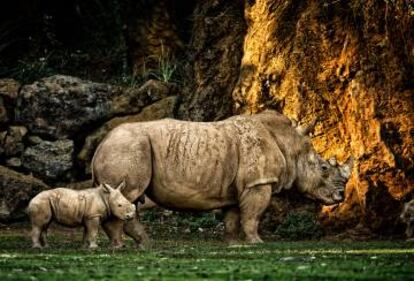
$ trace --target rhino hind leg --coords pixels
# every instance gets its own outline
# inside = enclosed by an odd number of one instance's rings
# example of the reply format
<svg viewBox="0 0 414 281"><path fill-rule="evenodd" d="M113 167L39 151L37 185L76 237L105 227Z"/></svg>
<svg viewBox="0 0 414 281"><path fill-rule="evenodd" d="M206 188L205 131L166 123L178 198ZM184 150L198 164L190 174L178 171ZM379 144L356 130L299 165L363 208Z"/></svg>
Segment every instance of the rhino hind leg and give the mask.
<svg viewBox="0 0 414 281"><path fill-rule="evenodd" d="M138 248L143 249L148 249L150 246L150 240L145 230L144 226L140 223L136 217L131 220L124 223L124 230L126 234L132 238L133 238L136 243Z"/></svg>
<svg viewBox="0 0 414 281"><path fill-rule="evenodd" d="M32 244L32 248L43 248L43 246L47 246L47 242L45 239L47 229L51 221L52 216L52 212L50 206L46 204L30 204L28 210L28 212L32 226L31 234Z"/></svg>
<svg viewBox="0 0 414 281"><path fill-rule="evenodd" d="M271 185L260 185L247 189L243 192L239 202L241 214L241 224L244 232L246 236L246 241L252 244L259 243L263 243L262 239L258 236L258 228L261 216L268 206L270 202L272 192Z"/></svg>
<svg viewBox="0 0 414 281"><path fill-rule="evenodd" d="M124 222L121 220L117 218L110 218L108 221L104 222L102 226L105 232L109 239L110 239L112 248L116 249L124 247L123 246L122 238L123 228Z"/></svg>
<svg viewBox="0 0 414 281"><path fill-rule="evenodd" d="M47 231L49 224L48 224L44 227L43 227L40 238L40 243L41 243L43 247L48 248L49 246L47 238Z"/></svg>
<svg viewBox="0 0 414 281"><path fill-rule="evenodd" d="M237 207L232 207L230 208L225 210L224 218L225 232L225 239L230 245L234 244L238 244L239 240L240 226L240 209Z"/></svg>

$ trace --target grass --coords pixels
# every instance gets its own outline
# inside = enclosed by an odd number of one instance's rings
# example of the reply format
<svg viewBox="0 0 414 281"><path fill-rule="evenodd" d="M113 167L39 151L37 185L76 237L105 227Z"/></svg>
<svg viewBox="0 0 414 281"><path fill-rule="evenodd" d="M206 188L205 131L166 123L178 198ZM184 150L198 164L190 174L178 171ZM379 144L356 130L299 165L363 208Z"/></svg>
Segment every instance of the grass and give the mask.
<svg viewBox="0 0 414 281"><path fill-rule="evenodd" d="M101 237L101 249L94 251L80 249L80 232L54 230L51 234L51 248L42 251L31 249L27 235L28 226L18 229L0 231L0 280L105 280L282 280L414 280L414 244L401 241L387 241L340 243L321 241L281 242L270 242L257 246L247 246L229 247L216 237L208 236L204 233L192 234L183 240L181 235L173 235L169 238L164 236L160 240L153 236L153 249L146 251L134 250L132 240L126 240L128 248L113 252L107 248L108 244L106 237Z"/></svg>

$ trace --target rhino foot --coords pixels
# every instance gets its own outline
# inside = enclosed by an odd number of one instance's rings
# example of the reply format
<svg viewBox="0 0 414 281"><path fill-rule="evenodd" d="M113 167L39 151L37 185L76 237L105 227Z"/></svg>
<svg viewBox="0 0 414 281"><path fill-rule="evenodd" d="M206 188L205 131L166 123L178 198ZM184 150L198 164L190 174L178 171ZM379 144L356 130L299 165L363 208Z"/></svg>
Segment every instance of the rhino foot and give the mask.
<svg viewBox="0 0 414 281"><path fill-rule="evenodd" d="M253 238L247 238L246 241L248 244L259 244L264 243L262 239L259 237L251 237Z"/></svg>
<svg viewBox="0 0 414 281"><path fill-rule="evenodd" d="M32 247L34 249L42 249L43 248L41 244L39 243L35 243L37 244L33 244Z"/></svg>
<svg viewBox="0 0 414 281"><path fill-rule="evenodd" d="M243 243L240 240L236 239L226 239L225 241L228 245L229 246L235 246L240 245Z"/></svg>
<svg viewBox="0 0 414 281"><path fill-rule="evenodd" d="M97 244L92 242L92 244L91 242L88 248L91 249L97 249L98 247L98 245Z"/></svg>
<svg viewBox="0 0 414 281"><path fill-rule="evenodd" d="M111 245L111 249L115 250L127 247L122 243L114 243Z"/></svg>

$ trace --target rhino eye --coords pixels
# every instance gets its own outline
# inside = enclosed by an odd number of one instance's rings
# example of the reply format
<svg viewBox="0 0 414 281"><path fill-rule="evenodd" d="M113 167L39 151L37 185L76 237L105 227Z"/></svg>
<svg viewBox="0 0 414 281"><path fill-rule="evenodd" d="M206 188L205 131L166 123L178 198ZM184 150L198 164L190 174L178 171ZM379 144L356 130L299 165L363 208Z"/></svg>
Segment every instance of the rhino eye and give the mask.
<svg viewBox="0 0 414 281"><path fill-rule="evenodd" d="M322 165L321 167L322 171L326 171L330 168L326 165Z"/></svg>

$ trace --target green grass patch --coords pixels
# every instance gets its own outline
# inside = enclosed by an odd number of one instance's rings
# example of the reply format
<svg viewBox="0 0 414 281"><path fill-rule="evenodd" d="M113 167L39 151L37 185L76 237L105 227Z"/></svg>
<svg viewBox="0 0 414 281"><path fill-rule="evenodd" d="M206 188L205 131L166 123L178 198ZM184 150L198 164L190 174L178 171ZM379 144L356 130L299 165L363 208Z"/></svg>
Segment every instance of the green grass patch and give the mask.
<svg viewBox="0 0 414 281"><path fill-rule="evenodd" d="M414 243L395 241L356 242L352 243L316 242L269 242L262 245L229 247L217 238L205 238L196 233L191 237L184 240L177 235L172 239L165 236L160 240L153 236L153 248L146 251L139 251L134 248L132 241L127 239L127 248L116 251L109 250L107 239L101 235L100 240L101 249L94 251L81 249L80 232L51 232L51 248L41 251L30 248L30 242L26 231L0 231L0 280L107 280L283 280L414 280Z"/></svg>

